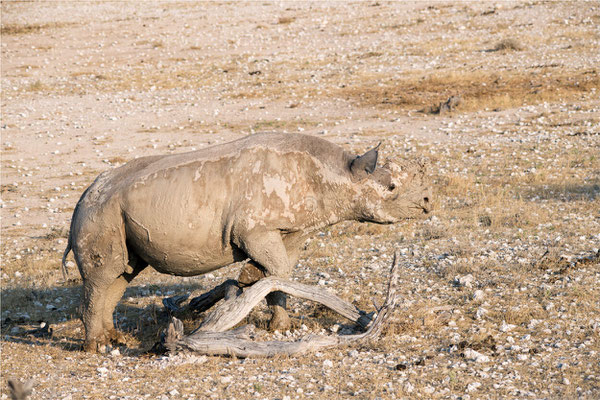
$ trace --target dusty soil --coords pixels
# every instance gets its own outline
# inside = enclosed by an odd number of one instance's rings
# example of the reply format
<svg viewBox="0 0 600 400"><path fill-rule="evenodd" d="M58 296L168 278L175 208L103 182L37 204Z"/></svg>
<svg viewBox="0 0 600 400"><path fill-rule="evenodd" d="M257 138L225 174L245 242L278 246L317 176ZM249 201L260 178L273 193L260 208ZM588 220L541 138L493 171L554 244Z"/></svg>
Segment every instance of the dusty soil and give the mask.
<svg viewBox="0 0 600 400"><path fill-rule="evenodd" d="M35 380L33 398L77 399L82 398L431 398L600 398L600 99L600 8L597 2L381 3L294 3L2 2L2 119L1 202L2 398L8 398L7 379ZM104 356L81 353L82 327L78 319L80 280L72 264L68 282L63 281L59 266L72 210L79 196L98 173L142 155L184 152L261 131L301 132L319 135L359 153L383 139L386 157L428 157L436 186L438 207L430 219L386 226L346 223L327 229L308 242L293 279L326 287L366 310L381 303L392 253L398 249L403 267L401 305L382 339L356 348L342 348L300 357L241 360L193 355L153 356L146 353L166 324L161 298L182 293L199 294L240 271L238 266L195 278L166 277L148 269L131 284L115 317L130 343ZM297 338L308 332L334 333L344 321L312 304L291 301L294 330L274 336ZM448 112L435 113L450 96L460 96L460 103ZM265 308L256 311L248 321L265 327ZM43 321L52 327L51 338L34 330Z"/></svg>

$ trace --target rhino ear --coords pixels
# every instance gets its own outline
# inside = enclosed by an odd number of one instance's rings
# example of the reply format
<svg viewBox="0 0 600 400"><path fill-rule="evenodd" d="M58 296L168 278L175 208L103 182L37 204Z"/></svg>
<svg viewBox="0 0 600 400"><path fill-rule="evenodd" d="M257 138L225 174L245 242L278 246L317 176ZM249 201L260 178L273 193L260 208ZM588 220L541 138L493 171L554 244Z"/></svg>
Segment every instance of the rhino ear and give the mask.
<svg viewBox="0 0 600 400"><path fill-rule="evenodd" d="M355 158L350 165L350 169L353 174L361 173L359 172L364 171L370 174L375 171L378 157L378 152L380 147L382 143L380 142L376 147L368 151L364 154Z"/></svg>

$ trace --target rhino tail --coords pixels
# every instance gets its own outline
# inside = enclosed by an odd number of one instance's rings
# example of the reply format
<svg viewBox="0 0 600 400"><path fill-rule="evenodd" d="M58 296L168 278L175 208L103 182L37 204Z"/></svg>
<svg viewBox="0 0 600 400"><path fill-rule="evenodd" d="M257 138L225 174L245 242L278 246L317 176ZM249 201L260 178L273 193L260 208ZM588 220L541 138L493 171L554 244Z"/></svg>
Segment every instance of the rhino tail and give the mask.
<svg viewBox="0 0 600 400"><path fill-rule="evenodd" d="M67 246L63 254L62 261L62 271L63 277L66 282L67 279L68 271L67 262L66 258L71 251L72 249L71 239L71 235L69 234L67 245Z"/></svg>

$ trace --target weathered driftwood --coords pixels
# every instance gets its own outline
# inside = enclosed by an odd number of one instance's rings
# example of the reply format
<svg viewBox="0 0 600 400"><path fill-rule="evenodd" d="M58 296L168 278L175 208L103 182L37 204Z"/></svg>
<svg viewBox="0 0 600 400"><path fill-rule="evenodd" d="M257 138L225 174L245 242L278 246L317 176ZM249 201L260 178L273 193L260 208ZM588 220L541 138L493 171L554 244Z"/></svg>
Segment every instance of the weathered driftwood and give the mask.
<svg viewBox="0 0 600 400"><path fill-rule="evenodd" d="M163 299L162 302L165 307L171 314L174 313L182 311L185 308L181 307L181 303L182 303L189 298L189 294L183 294L185 295L180 295Z"/></svg>
<svg viewBox="0 0 600 400"><path fill-rule="evenodd" d="M337 296L323 289L276 277L266 277L247 288L238 296L220 304L206 317L202 323L193 333L200 332L223 332L233 327L243 320L258 303L273 291L281 291L293 296L318 302L365 328L370 323L370 317L360 310Z"/></svg>
<svg viewBox="0 0 600 400"><path fill-rule="evenodd" d="M163 304L168 311L172 314L190 310L199 313L203 312L209 309L222 299L228 300L241 294L242 290L239 286L237 280L229 279L226 281L200 296L193 298L188 305L182 307L181 304L190 297L187 294L166 298L162 300Z"/></svg>
<svg viewBox="0 0 600 400"><path fill-rule="evenodd" d="M296 342L271 341L257 342L251 340L252 328L247 326L224 332L238 323L271 291L282 291L295 296L321 303L344 316L364 326L368 319L365 313L323 289L272 277L263 279L244 291L242 294L223 303L210 313L200 327L188 336L184 336L182 322L173 317L162 343L168 350L186 349L212 355L229 355L239 357L267 357L281 354L286 355L296 355L331 347L374 338L378 336L391 315L396 303L396 295L398 267L395 254L392 265L387 297L384 304L378 311L377 317L371 324L366 332L360 334L331 336L309 335Z"/></svg>
<svg viewBox="0 0 600 400"><path fill-rule="evenodd" d="M227 300L237 296L243 291L239 288L237 280L229 279L227 280L210 291L202 295L191 300L189 306L194 312L202 312L207 310L217 303L219 300L223 299Z"/></svg>

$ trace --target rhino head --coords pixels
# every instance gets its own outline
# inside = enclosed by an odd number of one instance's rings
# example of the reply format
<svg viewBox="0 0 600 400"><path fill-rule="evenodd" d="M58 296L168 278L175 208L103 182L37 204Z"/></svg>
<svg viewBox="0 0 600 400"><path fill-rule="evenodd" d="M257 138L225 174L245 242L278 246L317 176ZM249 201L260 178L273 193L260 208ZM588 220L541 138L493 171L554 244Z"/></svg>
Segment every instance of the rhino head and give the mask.
<svg viewBox="0 0 600 400"><path fill-rule="evenodd" d="M361 189L355 204L356 219L383 224L395 223L402 219L420 217L432 211L432 198L431 185L426 173L425 163L421 161L413 161L403 160L399 162L386 161L382 167L376 167L381 143L376 147L370 150L363 155L357 157L350 162L350 169L353 181L357 182Z"/></svg>

